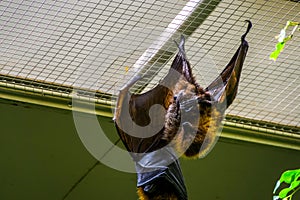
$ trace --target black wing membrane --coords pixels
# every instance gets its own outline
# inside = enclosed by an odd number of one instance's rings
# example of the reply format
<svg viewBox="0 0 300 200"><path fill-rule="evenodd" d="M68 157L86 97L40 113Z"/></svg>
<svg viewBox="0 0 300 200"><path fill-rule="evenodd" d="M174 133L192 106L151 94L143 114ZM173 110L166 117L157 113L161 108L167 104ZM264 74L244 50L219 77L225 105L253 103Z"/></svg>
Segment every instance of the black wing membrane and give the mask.
<svg viewBox="0 0 300 200"><path fill-rule="evenodd" d="M251 28L252 24L248 20L248 27L246 32L241 36L241 44L228 64L217 78L205 89L199 86L194 78L190 64L186 58L184 47L185 40L183 36L178 46L179 50L172 63L169 72L159 84L151 90L142 94L131 94L130 89L141 77L137 76L121 89L119 94L114 117L116 129L123 143L135 162L137 175L137 181L138 193L141 200L152 199L175 199L184 200L188 199L183 177L178 159L179 156L183 154L188 157L200 157L207 154L217 140L217 132L226 108L232 103L236 96L242 68L248 49L248 44L245 38ZM190 121L186 120L184 116L189 116ZM192 117L196 115L199 117ZM196 132L192 134L189 132Z"/></svg>
<svg viewBox="0 0 300 200"><path fill-rule="evenodd" d="M252 26L252 25L251 21L247 20L248 24L247 31L242 35L241 39L241 43L239 47L230 61L224 69L220 74L206 89L206 90L210 92L214 98L214 99L220 103L226 103L226 108L230 106L235 98L238 90L238 85L240 78L243 64L246 57L249 45L245 38Z"/></svg>
<svg viewBox="0 0 300 200"><path fill-rule="evenodd" d="M173 148L168 146L168 142L163 138L165 118L167 110L174 100L174 93L177 83L182 75L183 69L187 61L185 57L184 46L184 37L182 37L179 47L179 51L171 64L171 68L165 78L154 89L142 94L131 94L129 90L141 77L136 76L126 85L120 90L114 118L117 131L123 143L131 155L136 164L138 193L141 199L176 199L187 200L187 193L179 162ZM151 117L150 110L154 105L160 105L151 113L155 113Z"/></svg>
<svg viewBox="0 0 300 200"><path fill-rule="evenodd" d="M136 153L145 153L157 150L166 145L165 141L160 141L164 127L164 124L166 112L169 106L173 101L175 87L181 75L182 69L185 62L185 58L183 48L184 40L182 40L179 47L181 49L176 56L166 77L153 89L143 94L131 94L129 90L135 83L142 78L138 76L134 77L131 81L120 90L116 107L115 116L115 125L120 136L128 151ZM156 109L151 110L154 106Z"/></svg>

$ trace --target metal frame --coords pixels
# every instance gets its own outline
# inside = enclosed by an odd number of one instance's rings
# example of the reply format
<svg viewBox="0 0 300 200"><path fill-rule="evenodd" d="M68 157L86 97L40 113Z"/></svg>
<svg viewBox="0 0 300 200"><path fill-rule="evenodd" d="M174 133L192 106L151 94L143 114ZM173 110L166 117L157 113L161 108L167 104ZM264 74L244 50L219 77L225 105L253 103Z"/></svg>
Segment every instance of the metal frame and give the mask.
<svg viewBox="0 0 300 200"><path fill-rule="evenodd" d="M80 97L76 100L83 105L80 107L72 107L72 93L66 93L64 94L55 92L48 90L29 87L24 85L20 86L13 84L6 83L6 85L0 84L0 102L5 101L11 104L18 104L22 103L34 105L50 107L69 111L87 113L107 117L112 119L114 105L111 100L103 101L104 100L91 101L91 98L84 97ZM224 125L220 139L233 142L249 142L296 150L300 150L300 135L295 133L300 133L300 128L277 125L275 130L273 124L266 122L261 122L255 126L253 126L254 122L250 120L227 116ZM83 106L86 105L94 104L94 106ZM242 122L244 123L238 123L238 121Z"/></svg>

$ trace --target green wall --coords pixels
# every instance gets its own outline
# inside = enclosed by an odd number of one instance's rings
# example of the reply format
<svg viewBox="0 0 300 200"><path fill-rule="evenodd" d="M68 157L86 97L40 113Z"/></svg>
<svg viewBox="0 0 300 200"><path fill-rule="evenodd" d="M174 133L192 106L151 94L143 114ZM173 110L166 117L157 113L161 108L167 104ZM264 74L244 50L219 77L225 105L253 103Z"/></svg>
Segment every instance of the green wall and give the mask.
<svg viewBox="0 0 300 200"><path fill-rule="evenodd" d="M62 110L12 101L0 100L0 119L1 123L0 146L1 163L0 168L0 199L7 200L42 200L61 200L70 189L88 170L92 169L76 186L66 199L71 200L100 200L132 200L137 199L135 192L135 174L125 173L110 168L100 163L88 152L80 140L75 127L71 111ZM182 167L189 194L190 200L197 200L201 199L210 200L218 199L227 200L263 200L272 199L272 190L277 179L284 170L300 167L300 152L281 148L231 140L220 139L209 155L203 159L197 160L181 160ZM113 143L118 140L111 118L99 117L99 121ZM90 116L82 114L88 120Z"/></svg>

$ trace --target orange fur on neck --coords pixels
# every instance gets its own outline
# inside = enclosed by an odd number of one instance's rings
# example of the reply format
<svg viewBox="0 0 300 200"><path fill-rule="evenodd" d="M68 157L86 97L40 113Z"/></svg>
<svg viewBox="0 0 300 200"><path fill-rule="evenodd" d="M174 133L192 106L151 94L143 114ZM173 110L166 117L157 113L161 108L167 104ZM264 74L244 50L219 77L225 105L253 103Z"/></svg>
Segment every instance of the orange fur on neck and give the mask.
<svg viewBox="0 0 300 200"><path fill-rule="evenodd" d="M149 200L149 199L142 188L140 187L137 188L137 193L139 197L139 200Z"/></svg>
<svg viewBox="0 0 300 200"><path fill-rule="evenodd" d="M158 194L151 197L147 196L144 191L142 187L138 187L137 189L137 193L139 197L139 200L178 200L177 196L174 193L162 192Z"/></svg>

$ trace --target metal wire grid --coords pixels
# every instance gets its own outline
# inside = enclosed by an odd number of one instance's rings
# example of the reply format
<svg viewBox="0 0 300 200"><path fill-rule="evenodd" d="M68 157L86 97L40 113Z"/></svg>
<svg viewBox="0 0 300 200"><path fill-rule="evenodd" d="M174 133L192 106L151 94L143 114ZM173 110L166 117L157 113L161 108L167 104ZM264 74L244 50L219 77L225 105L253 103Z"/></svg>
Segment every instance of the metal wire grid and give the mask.
<svg viewBox="0 0 300 200"><path fill-rule="evenodd" d="M125 70L119 70L120 66L113 66L112 63L119 57L125 57L137 49L146 48L147 42L144 47L140 46L158 34L153 34L159 27L163 27L176 15L183 5L179 3L175 4L162 1L150 2L134 1L102 1L97 4L92 2L82 1L74 3L65 1L59 2L45 2L25 1L23 2L1 2L8 5L2 7L3 11L1 17L2 30L3 34L1 39L3 59L1 59L1 74L25 78L34 81L41 81L58 84L65 86L74 86L86 89L91 89L106 92L111 88L111 77L121 79Z"/></svg>
<svg viewBox="0 0 300 200"><path fill-rule="evenodd" d="M287 47L276 63L274 63L268 59L270 52L272 52L277 41L273 37L278 34L285 24L287 20L300 21L300 4L288 1L253 1L259 9L255 9L251 6L247 13L254 15L250 16L255 25L253 32L254 34L249 35L249 40L251 46L247 60L248 65L244 69L239 95L236 101L229 111L231 115L243 116L251 119L275 122L281 124L287 124L296 126L300 126L300 111L299 106L300 100L299 96L300 72L299 73L300 59L299 54L300 40L295 40L291 43L289 43ZM277 24L282 24L279 28Z"/></svg>
<svg viewBox="0 0 300 200"><path fill-rule="evenodd" d="M205 5L191 19L181 14L182 8L187 8L186 13L194 8L187 6L186 1L102 1L98 2L84 1L77 2L67 1L24 1L20 2L2 1L0 5L1 43L0 75L3 80L35 86L40 83L44 89L58 90L71 92L70 88L74 87L106 94L116 94L119 88L138 72L137 63L143 53L153 46L176 17L186 19L191 26L207 11L209 15L203 22L188 38L186 46L187 54L198 80L203 86L207 85L226 64L233 54L239 44L239 39L245 28L244 19L251 19L254 25L253 29L246 39L251 43L243 72L239 93L236 100L228 111L229 115L256 120L268 121L298 127L300 126L299 91L299 57L297 53L299 42L296 37L286 48L276 63L268 60L268 54L274 49L276 42L274 38L285 24L287 20L299 21L300 4L292 1L258 0L236 1L229 0L201 2ZM147 84L146 90L156 85L165 74L169 66L176 48L174 42L163 47L163 52L159 57L159 62L154 62L142 73L151 75L144 79L141 85ZM185 33L192 26L179 27L179 32ZM217 5L216 9L211 13L210 4ZM178 35L174 34L171 38L178 39ZM176 29L179 25L175 23L172 27ZM151 58L146 56L142 63ZM98 99L105 96L98 95Z"/></svg>
<svg viewBox="0 0 300 200"><path fill-rule="evenodd" d="M222 1L206 20L199 27L192 35L189 39L186 48L189 59L194 66L194 72L196 72L197 79L204 87L215 78L217 73L223 69L234 53L239 43L240 37L245 29L244 19L251 19L254 25L247 39L250 43L250 47L243 71L240 86L239 93L234 103L228 110L228 120L237 123L245 123L260 127L259 121L274 122L269 125L276 129L274 123L293 126L299 127L300 123L300 111L299 107L300 101L299 94L300 74L299 70L300 65L298 53L300 44L299 40L289 43L283 53L275 63L268 58L270 53L274 50L276 43L274 36L279 34L281 28L285 26L287 20L299 21L300 15L299 16L300 4L289 1L253 1ZM284 130L299 133L299 129L297 130L292 127L282 126ZM158 82L161 76L155 76L153 83ZM165 74L170 64L170 62L163 73ZM239 116L239 119L231 116Z"/></svg>

